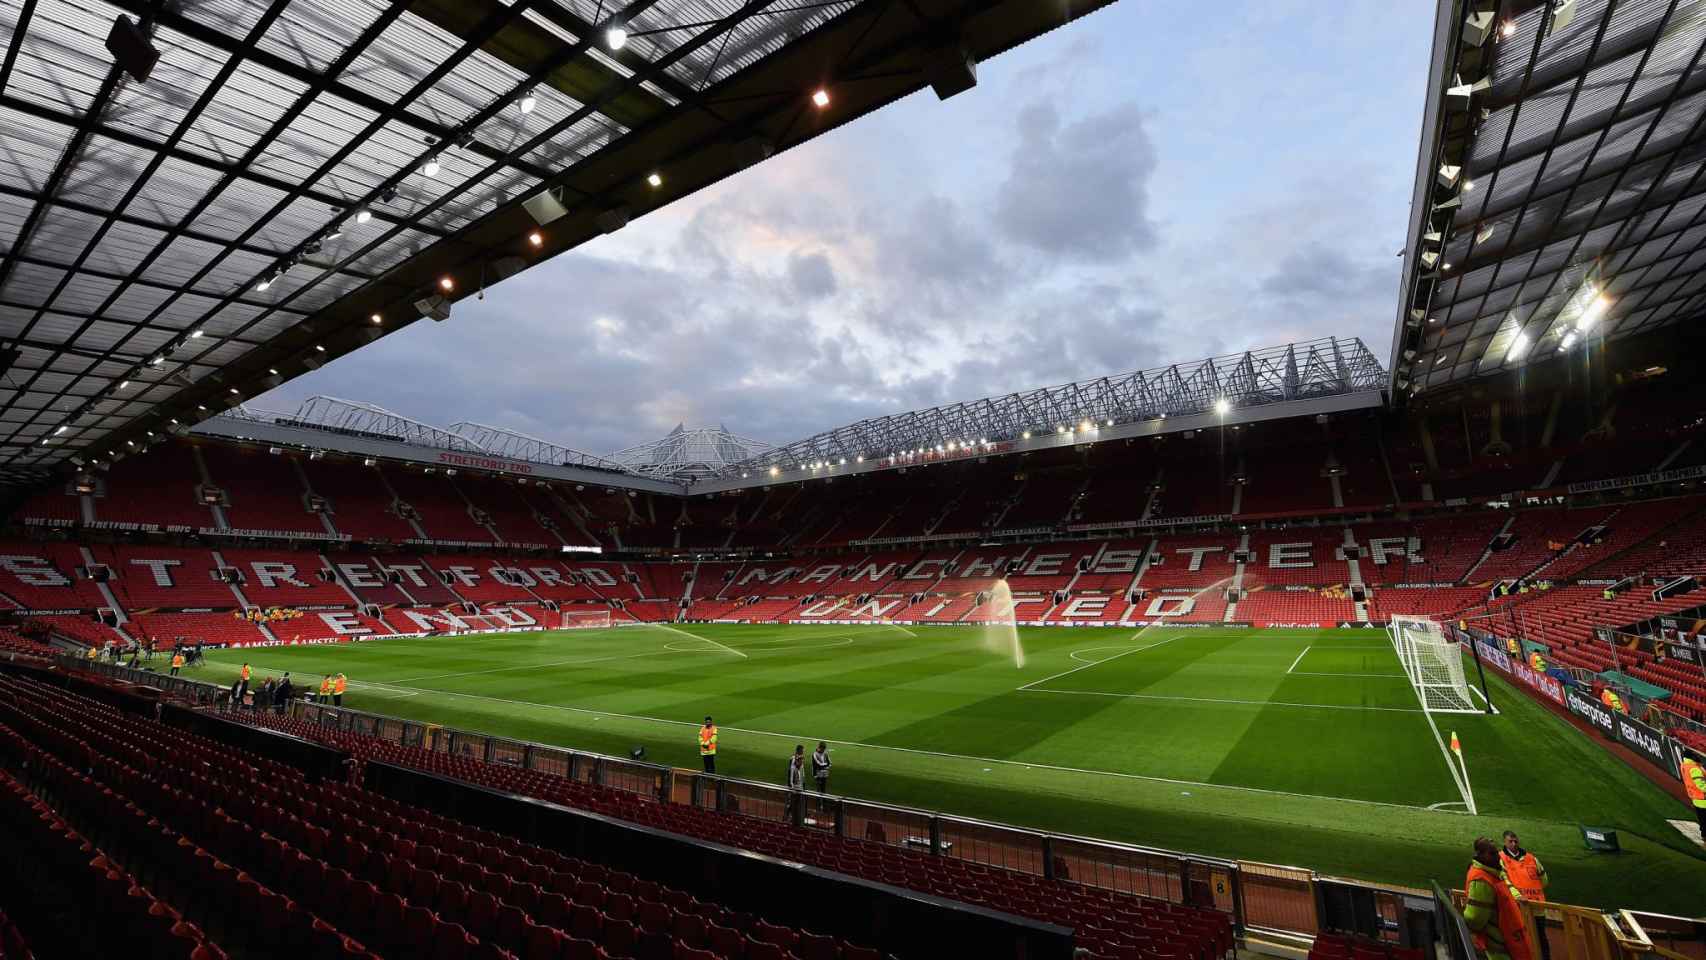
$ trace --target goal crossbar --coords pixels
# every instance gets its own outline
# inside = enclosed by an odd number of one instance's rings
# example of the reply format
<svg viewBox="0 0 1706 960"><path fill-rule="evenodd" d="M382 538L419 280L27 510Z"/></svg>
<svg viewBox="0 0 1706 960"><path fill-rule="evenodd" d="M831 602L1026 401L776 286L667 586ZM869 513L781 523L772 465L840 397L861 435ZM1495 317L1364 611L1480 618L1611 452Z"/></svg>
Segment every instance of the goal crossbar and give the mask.
<svg viewBox="0 0 1706 960"><path fill-rule="evenodd" d="M1401 665L1424 710L1430 713L1478 713L1464 672L1462 656L1457 644L1448 638L1438 623L1423 617L1398 615L1391 618L1388 632Z"/></svg>

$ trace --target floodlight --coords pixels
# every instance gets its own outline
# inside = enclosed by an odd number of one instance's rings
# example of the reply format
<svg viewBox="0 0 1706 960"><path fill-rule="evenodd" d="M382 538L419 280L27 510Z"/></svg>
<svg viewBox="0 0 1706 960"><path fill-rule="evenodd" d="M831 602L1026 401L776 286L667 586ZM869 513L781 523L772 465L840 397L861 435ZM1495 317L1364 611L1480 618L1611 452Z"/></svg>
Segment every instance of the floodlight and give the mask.
<svg viewBox="0 0 1706 960"><path fill-rule="evenodd" d="M441 168L437 153L429 156L423 168L423 172L428 178L436 177Z"/></svg>
<svg viewBox="0 0 1706 960"><path fill-rule="evenodd" d="M439 287L446 292L453 290L455 285L452 276L446 275L439 279Z"/></svg>
<svg viewBox="0 0 1706 960"><path fill-rule="evenodd" d="M647 175L647 182L651 187L656 188L661 187L663 181L660 174L655 171Z"/></svg>
<svg viewBox="0 0 1706 960"><path fill-rule="evenodd" d="M822 88L818 88L812 95L811 99L814 105L821 109L827 107L830 101L829 95L826 89Z"/></svg>
<svg viewBox="0 0 1706 960"><path fill-rule="evenodd" d="M605 30L604 38L607 48L613 52L621 50L629 39L629 33L625 24L619 21L613 21Z"/></svg>
<svg viewBox="0 0 1706 960"><path fill-rule="evenodd" d="M531 245L536 248L542 246L544 237L538 230L529 233L528 238Z"/></svg>
<svg viewBox="0 0 1706 960"><path fill-rule="evenodd" d="M523 93L518 103L518 107L520 112L525 115L531 113L535 108L537 104L537 96L532 88L528 88Z"/></svg>
<svg viewBox="0 0 1706 960"><path fill-rule="evenodd" d="M359 225L368 223L372 217L371 211L364 206L355 214L355 222Z"/></svg>
<svg viewBox="0 0 1706 960"><path fill-rule="evenodd" d="M1217 415L1224 416L1231 410L1231 402L1223 397L1216 400L1214 405L1214 409Z"/></svg>
<svg viewBox="0 0 1706 960"><path fill-rule="evenodd" d="M200 328L196 328L189 335L191 339L203 337L204 333L204 329Z"/></svg>
<svg viewBox="0 0 1706 960"><path fill-rule="evenodd" d="M382 315L376 312L371 315L370 319L373 324L382 324L383 320Z"/></svg>

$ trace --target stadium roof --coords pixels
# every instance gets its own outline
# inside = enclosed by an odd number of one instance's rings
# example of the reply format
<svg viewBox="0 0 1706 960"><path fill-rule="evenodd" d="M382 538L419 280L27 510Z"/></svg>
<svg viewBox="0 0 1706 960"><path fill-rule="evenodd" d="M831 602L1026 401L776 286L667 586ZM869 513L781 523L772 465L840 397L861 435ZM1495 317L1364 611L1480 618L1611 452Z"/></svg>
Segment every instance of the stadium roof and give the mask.
<svg viewBox="0 0 1706 960"><path fill-rule="evenodd" d="M1696 321L1706 306L1706 104L1706 3L1701 0L1475 0L1441 0L1391 364L1394 398L1528 365L1599 341Z"/></svg>
<svg viewBox="0 0 1706 960"><path fill-rule="evenodd" d="M679 424L661 440L634 446L611 455L611 459L636 474L686 482L724 476L736 464L772 449L770 444L737 436L723 427L688 429Z"/></svg>
<svg viewBox="0 0 1706 960"><path fill-rule="evenodd" d="M0 0L0 403L0 468L47 467L65 459L107 460L229 408L549 257L928 84L948 96L972 82L973 64L1108 3L1022 0L466 0L223 0L177 5L145 0Z"/></svg>
<svg viewBox="0 0 1706 960"><path fill-rule="evenodd" d="M601 457L497 427L465 422L439 428L368 403L313 396L292 413L273 413L240 406L195 426L194 435L504 473L680 494L716 492L1178 432L1208 427L1380 407L1387 375L1372 352L1359 339L1326 338L864 420L779 447L740 437L721 427L690 429L678 424L665 438Z"/></svg>

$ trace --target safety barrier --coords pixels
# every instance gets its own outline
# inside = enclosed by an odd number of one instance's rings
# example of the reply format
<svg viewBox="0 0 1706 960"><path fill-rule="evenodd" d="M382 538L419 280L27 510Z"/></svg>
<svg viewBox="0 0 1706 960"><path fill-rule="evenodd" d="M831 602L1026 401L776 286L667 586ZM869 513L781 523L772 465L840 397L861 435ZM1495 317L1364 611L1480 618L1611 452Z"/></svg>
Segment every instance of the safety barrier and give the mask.
<svg viewBox="0 0 1706 960"><path fill-rule="evenodd" d="M1231 914L1240 929L1306 938L1322 930L1382 927L1374 902L1342 898L1335 910L1332 890L1354 887L1396 898L1406 891L1322 877L1307 869L1217 858L1090 838L1059 834L852 798L809 793L800 798L784 787L544 744L522 741L328 705L297 701L290 705L291 717L332 730L377 737L392 743L523 769L534 770L641 795L663 802L682 804L884 844L1171 902L1217 909Z"/></svg>

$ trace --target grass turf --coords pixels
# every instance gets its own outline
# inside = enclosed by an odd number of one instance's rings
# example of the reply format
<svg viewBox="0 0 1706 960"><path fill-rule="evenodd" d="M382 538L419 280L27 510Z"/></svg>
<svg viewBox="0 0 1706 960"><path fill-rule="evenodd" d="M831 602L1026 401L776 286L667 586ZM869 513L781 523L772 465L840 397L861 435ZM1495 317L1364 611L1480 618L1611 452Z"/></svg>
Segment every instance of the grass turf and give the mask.
<svg viewBox="0 0 1706 960"><path fill-rule="evenodd" d="M192 674L227 683L246 659L259 679L288 670L299 685L340 670L352 679L346 706L528 740L621 755L642 744L656 761L697 767L695 727L709 713L721 726L719 773L779 783L794 743L831 741L836 793L1053 830L1210 854L1308 866L1326 873L1415 886L1432 877L1457 886L1474 836L1514 828L1550 868L1554 900L1697 914L1706 884L1706 857L1665 822L1689 811L1559 719L1492 676L1491 695L1503 713L1440 718L1461 735L1480 815L1468 816L1442 753L1383 634L1373 630L1025 629L1025 666L991 649L978 628L684 625L450 638L390 639L348 645L217 651ZM1615 827L1624 839L1622 856L1591 854L1582 849L1578 823Z"/></svg>

